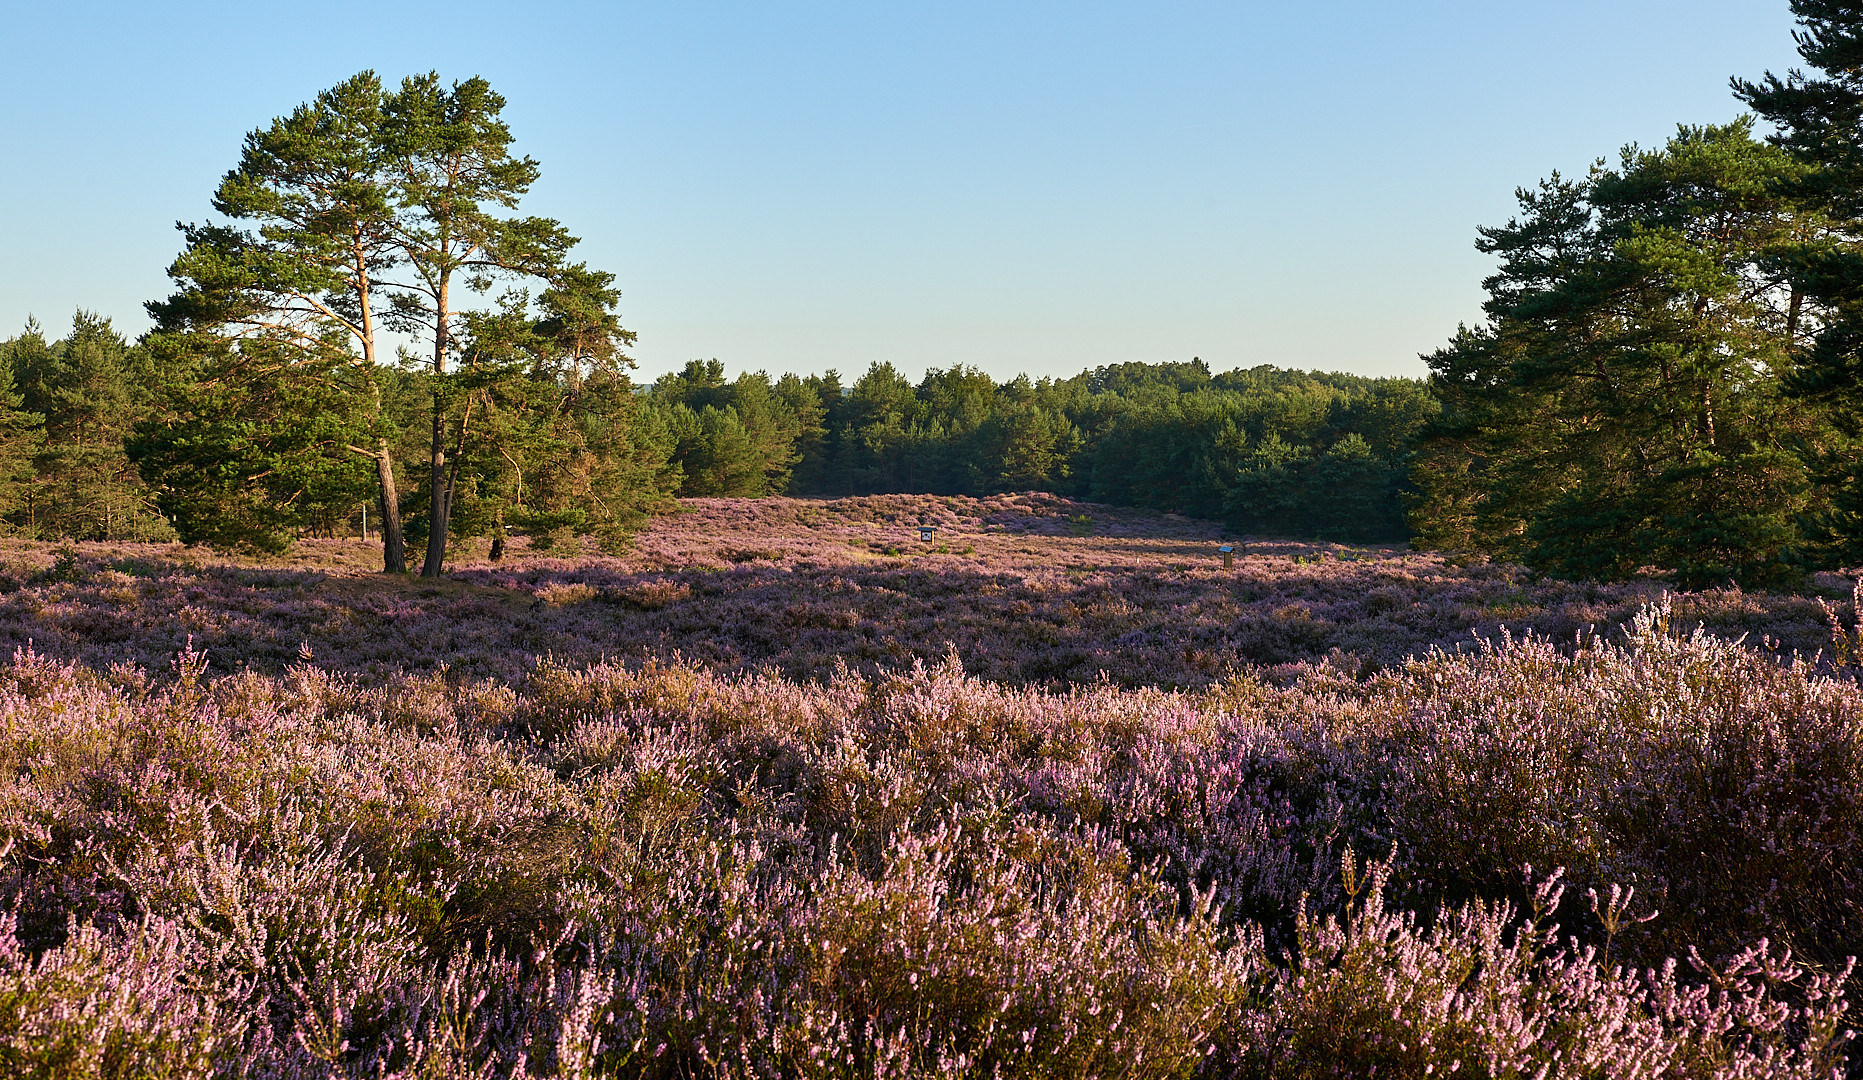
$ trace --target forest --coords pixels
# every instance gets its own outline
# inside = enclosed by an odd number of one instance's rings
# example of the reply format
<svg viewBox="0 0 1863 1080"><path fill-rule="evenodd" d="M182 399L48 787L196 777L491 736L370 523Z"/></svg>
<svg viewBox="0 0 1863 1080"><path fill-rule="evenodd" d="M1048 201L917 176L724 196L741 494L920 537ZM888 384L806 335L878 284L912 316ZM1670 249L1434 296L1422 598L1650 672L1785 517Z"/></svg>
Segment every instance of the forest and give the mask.
<svg viewBox="0 0 1863 1080"><path fill-rule="evenodd" d="M1028 490L1225 521L1241 532L1359 542L1402 540L1409 463L1417 436L1440 409L1422 381L1257 368L1213 375L1204 363L1117 365L1058 380L996 382L976 368L933 369L916 385L882 362L844 388L836 372L771 379L760 371L728 379L715 359L636 388L622 371L569 380L538 369L466 387L447 481L453 502L448 535L456 541L516 530L545 545L575 531L619 543L676 497L840 496L898 493L985 495ZM302 470L245 504L247 517L228 515L231 491L205 506L184 467L158 388L157 356L113 331L108 321L80 311L67 335L53 342L37 324L0 346L11 383L4 517L15 535L40 539L123 540L175 539L276 550L292 538L362 536L375 509L368 462L321 458L329 471L316 481ZM390 368L374 374L397 473L418 478L426 455L420 414L430 395L419 374ZM428 536L428 488L417 481L401 494L399 508L410 538ZM250 436L275 450L292 434L274 428Z"/></svg>

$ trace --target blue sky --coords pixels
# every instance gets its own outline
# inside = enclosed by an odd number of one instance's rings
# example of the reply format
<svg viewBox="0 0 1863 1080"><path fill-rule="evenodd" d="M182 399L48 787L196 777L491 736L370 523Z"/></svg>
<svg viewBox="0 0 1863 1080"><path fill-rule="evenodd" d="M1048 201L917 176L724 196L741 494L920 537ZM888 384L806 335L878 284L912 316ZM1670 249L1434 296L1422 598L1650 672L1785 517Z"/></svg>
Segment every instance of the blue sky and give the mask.
<svg viewBox="0 0 1863 1080"><path fill-rule="evenodd" d="M1795 62L1785 0L1567 0L1560 2L1055 3L253 4L4 4L9 45L0 78L0 336L11 336L31 312L57 332L80 305L110 316L131 335L146 328L141 302L165 294L177 220L198 221L245 133L364 67L392 80L433 68L449 79L483 74L505 97L518 146L545 170L524 209L558 218L583 240L578 256L617 274L643 378L714 356L731 369L858 372L883 359L909 372L966 362L996 374L1067 375L1102 363L1203 358L1219 369L1263 363L1374 374L1423 374L1419 357L1478 316L1486 261L1471 248L1475 226L1507 218L1514 189L1557 169L1573 173L1627 142L1660 143L1680 123L1722 122L1739 112L1726 80Z"/></svg>

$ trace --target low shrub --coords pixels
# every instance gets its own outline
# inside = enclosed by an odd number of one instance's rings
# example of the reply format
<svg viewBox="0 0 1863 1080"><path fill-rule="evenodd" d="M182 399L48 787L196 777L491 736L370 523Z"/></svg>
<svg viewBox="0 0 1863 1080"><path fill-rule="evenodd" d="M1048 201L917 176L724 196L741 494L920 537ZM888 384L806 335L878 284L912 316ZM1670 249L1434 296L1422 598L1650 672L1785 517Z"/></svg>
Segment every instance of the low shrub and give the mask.
<svg viewBox="0 0 1863 1080"><path fill-rule="evenodd" d="M162 672L90 668L21 650L0 680L0 1058L15 1074L54 1076L1369 1076L1830 1076L1845 1066L1846 982L1863 930L1854 901L1863 836L1863 695L1847 673L1672 628L1674 611L1657 604L1617 636L1504 638L1462 655L1438 652L1367 675L1317 663L1283 683L1236 677L1191 692L1091 684L1058 691L1006 686L967 675L956 656L874 677L847 669L817 683L675 662L539 663L516 685L425 673L359 680L300 658L278 673L214 676L198 652Z"/></svg>

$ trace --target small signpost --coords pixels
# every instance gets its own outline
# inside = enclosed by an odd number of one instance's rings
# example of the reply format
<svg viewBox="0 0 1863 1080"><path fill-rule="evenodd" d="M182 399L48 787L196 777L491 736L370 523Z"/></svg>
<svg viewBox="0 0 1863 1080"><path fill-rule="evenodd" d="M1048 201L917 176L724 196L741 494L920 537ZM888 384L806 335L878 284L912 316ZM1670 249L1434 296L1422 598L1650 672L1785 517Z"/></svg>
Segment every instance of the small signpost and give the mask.
<svg viewBox="0 0 1863 1080"><path fill-rule="evenodd" d="M1233 545L1222 545L1218 549L1222 556L1224 569L1228 569L1233 568L1233 561L1235 549Z"/></svg>
<svg viewBox="0 0 1863 1080"><path fill-rule="evenodd" d="M919 539L923 542L931 542L936 527L928 525L921 525L918 527L919 535Z"/></svg>

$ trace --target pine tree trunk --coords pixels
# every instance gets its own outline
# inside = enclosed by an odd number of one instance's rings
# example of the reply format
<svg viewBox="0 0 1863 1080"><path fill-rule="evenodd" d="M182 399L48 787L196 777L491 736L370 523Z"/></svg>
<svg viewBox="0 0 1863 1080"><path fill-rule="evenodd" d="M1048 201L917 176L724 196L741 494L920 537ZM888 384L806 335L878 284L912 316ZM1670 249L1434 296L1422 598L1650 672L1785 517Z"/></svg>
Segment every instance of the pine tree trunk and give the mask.
<svg viewBox="0 0 1863 1080"><path fill-rule="evenodd" d="M429 504L429 526L425 557L420 575L424 578L439 578L444 557L448 525L447 512L443 410L441 394L435 392L433 402L432 439Z"/></svg>
<svg viewBox="0 0 1863 1080"><path fill-rule="evenodd" d="M406 556L392 461L387 440L380 438L376 454L382 504L382 533L384 549L384 573L402 574L406 572Z"/></svg>
<svg viewBox="0 0 1863 1080"><path fill-rule="evenodd" d="M384 573L401 574L406 573L406 557L392 457L386 438L378 437L375 458L377 464L382 515L381 533L383 541ZM358 229L352 248L355 268L354 291L361 318L361 340L364 369L368 374L373 403L373 417L379 421L382 409L381 395L376 358L375 327L366 247ZM363 521L364 540L367 539L366 510Z"/></svg>
<svg viewBox="0 0 1863 1080"><path fill-rule="evenodd" d="M451 469L445 485L440 519L447 522L450 531L450 520L458 485L473 400L468 396L464 410L457 440L451 462Z"/></svg>
<svg viewBox="0 0 1863 1080"><path fill-rule="evenodd" d="M429 508L429 525L426 552L420 576L424 578L438 578L441 573L447 539L449 509L445 488L444 404L441 390L437 386L433 398ZM435 336L433 369L436 380L444 377L449 315L449 284L446 271L442 270L436 292ZM446 241L443 233L441 242L443 249Z"/></svg>

